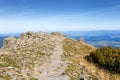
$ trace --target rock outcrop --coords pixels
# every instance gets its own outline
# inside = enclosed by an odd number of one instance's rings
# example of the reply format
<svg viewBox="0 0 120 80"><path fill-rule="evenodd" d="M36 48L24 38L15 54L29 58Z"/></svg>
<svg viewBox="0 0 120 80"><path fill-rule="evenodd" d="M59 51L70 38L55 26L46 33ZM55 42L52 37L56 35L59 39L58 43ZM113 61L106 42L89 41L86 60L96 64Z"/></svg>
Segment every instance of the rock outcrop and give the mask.
<svg viewBox="0 0 120 80"><path fill-rule="evenodd" d="M83 38L81 36L79 40L77 40L81 43L84 43L85 42Z"/></svg>
<svg viewBox="0 0 120 80"><path fill-rule="evenodd" d="M2 47L7 47L14 46L16 39L14 36L11 36L5 39L4 40L4 46Z"/></svg>

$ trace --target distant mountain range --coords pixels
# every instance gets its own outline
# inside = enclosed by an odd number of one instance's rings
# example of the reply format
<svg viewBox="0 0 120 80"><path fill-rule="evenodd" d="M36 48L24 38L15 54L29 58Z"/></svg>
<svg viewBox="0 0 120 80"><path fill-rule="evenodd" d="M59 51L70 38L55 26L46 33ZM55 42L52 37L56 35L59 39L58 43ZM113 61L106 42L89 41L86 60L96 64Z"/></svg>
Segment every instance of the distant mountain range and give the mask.
<svg viewBox="0 0 120 80"><path fill-rule="evenodd" d="M110 46L109 45L113 47L120 47L120 30L97 30L93 31L65 31L60 33L66 34L68 37L78 40L80 37L83 37L86 43L90 44L96 47L106 46ZM3 39L9 37L7 36L14 35L16 37L17 37L21 34L19 33L10 33L8 34L0 34L0 47L1 47L3 43Z"/></svg>
<svg viewBox="0 0 120 80"><path fill-rule="evenodd" d="M74 31L62 32L65 34L69 37L74 39L78 39L77 40L81 37L83 37L86 42L87 43L92 45L96 47L106 46L110 46L109 45L113 47L120 47L120 30L97 30L93 31Z"/></svg>
<svg viewBox="0 0 120 80"><path fill-rule="evenodd" d="M3 39L6 37L0 37L0 47L2 47L3 43Z"/></svg>
<svg viewBox="0 0 120 80"><path fill-rule="evenodd" d="M61 32L67 35L74 36L105 36L116 35L120 35L120 30L95 30L91 31L69 31Z"/></svg>

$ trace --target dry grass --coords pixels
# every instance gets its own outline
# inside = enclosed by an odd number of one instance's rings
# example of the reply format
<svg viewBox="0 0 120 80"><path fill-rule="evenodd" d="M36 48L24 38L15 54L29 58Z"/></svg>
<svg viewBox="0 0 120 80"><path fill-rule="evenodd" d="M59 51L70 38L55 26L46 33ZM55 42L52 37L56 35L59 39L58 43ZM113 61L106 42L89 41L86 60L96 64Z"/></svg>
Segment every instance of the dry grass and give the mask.
<svg viewBox="0 0 120 80"><path fill-rule="evenodd" d="M112 74L107 71L106 71L103 69L101 69L95 65L89 62L85 59L85 56L89 55L91 51L93 51L97 49L93 47L83 43L78 43L80 42L70 39L65 39L63 42L64 46L63 44L63 48L65 51L64 58L70 59L69 60L71 67L68 68L67 72L72 75L70 72L72 71L70 70L74 70L72 69L76 70L75 68L70 68L73 67L73 63L75 65L79 65L83 67L81 68L85 70L89 73L87 74L90 74L97 77L101 80L120 80L120 75L118 74ZM78 71L78 72L82 71L80 69L76 71Z"/></svg>

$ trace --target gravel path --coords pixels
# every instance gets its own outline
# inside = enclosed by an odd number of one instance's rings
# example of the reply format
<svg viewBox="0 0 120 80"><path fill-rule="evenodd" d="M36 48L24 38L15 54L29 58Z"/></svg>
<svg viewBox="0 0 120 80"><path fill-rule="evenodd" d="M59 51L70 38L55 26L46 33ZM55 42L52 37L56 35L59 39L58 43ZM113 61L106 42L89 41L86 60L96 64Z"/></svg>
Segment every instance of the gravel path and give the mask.
<svg viewBox="0 0 120 80"><path fill-rule="evenodd" d="M40 69L41 69L41 75L37 75L34 77L36 77L40 80L70 80L70 79L68 75L63 75L63 74L65 71L67 67L67 62L66 61L62 61L61 56L63 53L62 44L62 40L58 38L58 41L56 42L56 46L55 46L51 56L50 55L50 59L49 62L42 65ZM36 67L35 69L37 69ZM37 70L36 72L38 72Z"/></svg>

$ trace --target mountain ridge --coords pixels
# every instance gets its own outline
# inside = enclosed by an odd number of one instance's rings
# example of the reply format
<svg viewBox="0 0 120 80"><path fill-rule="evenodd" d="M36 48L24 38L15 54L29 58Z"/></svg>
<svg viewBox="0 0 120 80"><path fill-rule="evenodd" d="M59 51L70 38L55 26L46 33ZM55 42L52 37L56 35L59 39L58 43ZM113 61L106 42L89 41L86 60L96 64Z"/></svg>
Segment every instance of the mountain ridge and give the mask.
<svg viewBox="0 0 120 80"><path fill-rule="evenodd" d="M27 33L23 33L17 38L16 38L13 36L11 36L5 39L3 47L0 50L0 80L74 80L85 79L90 80L88 79L95 80L105 80L107 79L101 75L105 74L104 73L108 76L107 78L111 78L109 73L105 72L98 73L97 69L98 70L100 71L101 69L96 68L94 65L88 62L83 58L88 55L89 55L89 53L95 50L96 50L96 48L90 45L85 43L82 39L78 40L76 40L66 37L66 35L56 32L49 33L41 32L25 32ZM119 76L118 79L119 80Z"/></svg>

